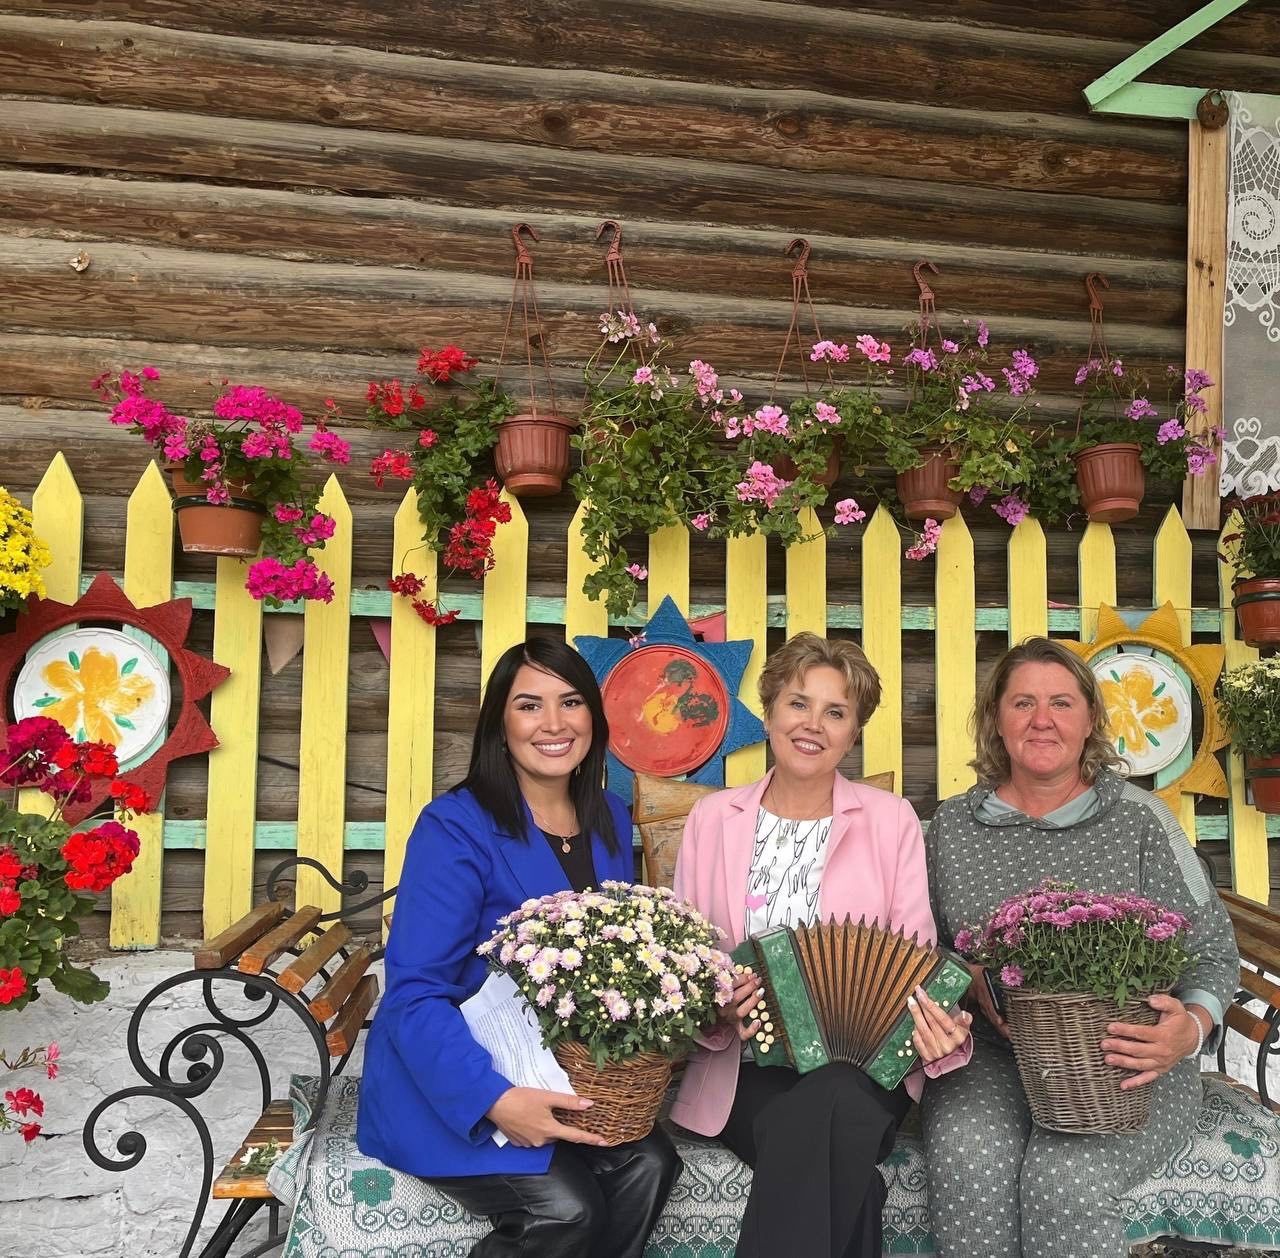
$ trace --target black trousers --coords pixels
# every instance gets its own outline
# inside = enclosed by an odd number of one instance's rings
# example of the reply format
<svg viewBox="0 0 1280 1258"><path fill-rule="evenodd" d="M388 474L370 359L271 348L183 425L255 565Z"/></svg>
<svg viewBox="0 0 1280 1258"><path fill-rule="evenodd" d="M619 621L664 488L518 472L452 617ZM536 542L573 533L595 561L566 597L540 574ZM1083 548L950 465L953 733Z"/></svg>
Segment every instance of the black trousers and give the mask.
<svg viewBox="0 0 1280 1258"><path fill-rule="evenodd" d="M682 1164L667 1135L658 1128L642 1140L607 1148L558 1142L546 1174L432 1178L430 1182L473 1214L490 1217L495 1229L470 1250L474 1258L642 1258L646 1243Z"/></svg>
<svg viewBox="0 0 1280 1258"><path fill-rule="evenodd" d="M892 1151L898 1127L912 1102L902 1087L888 1093L854 1066L834 1063L802 1076L787 1068L765 1068L743 1061L731 1114L719 1139L753 1168L754 1176L735 1258L882 1258L881 1214L887 1190L875 1166Z"/></svg>

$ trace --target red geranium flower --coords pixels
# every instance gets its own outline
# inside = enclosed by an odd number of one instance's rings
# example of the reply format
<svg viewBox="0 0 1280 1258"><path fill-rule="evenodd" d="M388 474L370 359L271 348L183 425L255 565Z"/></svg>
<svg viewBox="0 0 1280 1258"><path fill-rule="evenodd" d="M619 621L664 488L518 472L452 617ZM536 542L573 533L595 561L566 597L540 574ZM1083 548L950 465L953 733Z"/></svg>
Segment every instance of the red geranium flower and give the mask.
<svg viewBox="0 0 1280 1258"><path fill-rule="evenodd" d="M470 372L479 362L456 345L447 345L438 351L434 351L429 347L423 347L418 362L418 371L436 383L447 383L454 374Z"/></svg>
<svg viewBox="0 0 1280 1258"><path fill-rule="evenodd" d="M27 989L26 976L19 966L11 969L0 968L0 1005L8 1005L26 993Z"/></svg>
<svg viewBox="0 0 1280 1258"><path fill-rule="evenodd" d="M13 885L7 883L0 886L0 917L11 916L21 908L21 896Z"/></svg>
<svg viewBox="0 0 1280 1258"><path fill-rule="evenodd" d="M20 1132L25 1142L30 1143L41 1133L41 1126L35 1122L25 1124L20 1127Z"/></svg>
<svg viewBox="0 0 1280 1258"><path fill-rule="evenodd" d="M20 1117L25 1117L29 1113L34 1113L38 1116L43 1116L44 1106L41 1096L29 1087L24 1087L13 1090L9 1090L4 1093L4 1098L13 1112Z"/></svg>

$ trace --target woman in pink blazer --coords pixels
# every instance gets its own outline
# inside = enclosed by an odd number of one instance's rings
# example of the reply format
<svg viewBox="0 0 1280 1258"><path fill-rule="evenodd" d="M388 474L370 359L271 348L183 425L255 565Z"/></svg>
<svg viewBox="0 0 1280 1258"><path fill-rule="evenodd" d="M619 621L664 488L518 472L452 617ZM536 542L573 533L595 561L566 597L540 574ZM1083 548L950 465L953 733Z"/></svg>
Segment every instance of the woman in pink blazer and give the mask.
<svg viewBox="0 0 1280 1258"><path fill-rule="evenodd" d="M893 794L848 781L837 768L880 701L880 678L856 644L798 633L768 659L759 682L774 769L759 782L703 798L689 814L676 870L674 889L727 934L726 948L775 924L800 925L830 917L875 920L933 943L937 936L929 905L922 831L910 803ZM923 1075L935 1076L967 1063L972 1050L967 1012L950 1016L919 990L910 1005L916 1021L915 1042L924 1065L889 1093L854 1067L835 1063L802 1076L787 1068L760 1068L744 1058L744 1043L759 1027L750 1017L760 989L748 971L721 1023L706 1033L686 1069L671 1117L689 1130L719 1138L755 1170L736 1255L746 1258L880 1258L884 1185L875 1165L892 1150L898 1124L923 1087Z"/></svg>

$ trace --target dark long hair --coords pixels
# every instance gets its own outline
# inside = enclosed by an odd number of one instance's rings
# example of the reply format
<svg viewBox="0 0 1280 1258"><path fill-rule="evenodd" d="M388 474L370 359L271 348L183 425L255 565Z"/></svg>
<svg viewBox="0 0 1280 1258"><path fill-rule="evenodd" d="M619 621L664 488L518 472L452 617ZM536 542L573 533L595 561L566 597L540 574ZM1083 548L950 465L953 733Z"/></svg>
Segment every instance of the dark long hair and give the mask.
<svg viewBox="0 0 1280 1258"><path fill-rule="evenodd" d="M478 716L468 774L455 789L469 789L502 831L527 840L526 812L515 771L506 748L504 732L504 710L519 669L526 664L562 679L581 695L592 717L592 737L589 752L570 778L569 790L582 833L599 835L612 855L618 851L618 838L602 785L609 732L600 691L593 673L580 654L565 643L551 638L530 638L504 651L490 674Z"/></svg>

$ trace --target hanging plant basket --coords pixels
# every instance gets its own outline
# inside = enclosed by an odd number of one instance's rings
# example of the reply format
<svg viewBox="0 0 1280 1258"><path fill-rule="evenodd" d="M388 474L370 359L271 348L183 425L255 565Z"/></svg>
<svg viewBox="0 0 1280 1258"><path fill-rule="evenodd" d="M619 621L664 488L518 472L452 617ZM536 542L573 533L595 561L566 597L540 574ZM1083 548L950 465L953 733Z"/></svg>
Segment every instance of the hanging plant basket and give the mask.
<svg viewBox="0 0 1280 1258"><path fill-rule="evenodd" d="M1141 447L1133 443L1108 443L1087 448L1072 455L1082 506L1091 522L1114 523L1131 519L1137 514L1145 492L1145 473L1141 460Z"/></svg>
<svg viewBox="0 0 1280 1258"><path fill-rule="evenodd" d="M672 1072L672 1059L658 1054L641 1052L619 1060L606 1062L603 1068L598 1069L589 1051L576 1041L564 1041L553 1048L553 1054L566 1073L575 1092L594 1101L592 1107L584 1111L553 1111L560 1122L603 1136L610 1145L639 1140L648 1135L655 1124Z"/></svg>
<svg viewBox="0 0 1280 1258"><path fill-rule="evenodd" d="M173 504L183 552L238 557L253 557L259 553L266 506L249 495L247 482L227 481L231 499L226 505L208 504L205 495L207 487L201 482L189 480L183 469L179 466L169 468L175 496Z"/></svg>
<svg viewBox="0 0 1280 1258"><path fill-rule="evenodd" d="M958 473L958 464L955 459L935 449L925 448L920 451L925 460L920 466L898 473L896 478L897 492L907 518L913 520L935 519L941 521L954 517L963 497L962 492L949 488L949 481Z"/></svg>
<svg viewBox="0 0 1280 1258"><path fill-rule="evenodd" d="M501 421L495 455L495 466L506 488L516 497L535 497L553 495L560 492L570 466L570 437L578 422L548 411L518 414Z"/></svg>
<svg viewBox="0 0 1280 1258"><path fill-rule="evenodd" d="M833 485L838 478L843 447L843 440L838 437L832 442L825 466L821 474L815 478L814 483L828 489ZM786 455L774 460L774 469L777 476L784 480L793 481L799 476L799 469L794 461Z"/></svg>
<svg viewBox="0 0 1280 1258"><path fill-rule="evenodd" d="M1112 1133L1140 1130L1148 1122L1151 1086L1122 1091L1119 1083L1133 1077L1133 1072L1107 1064L1099 1045L1112 1021L1154 1026L1160 1015L1139 996L1122 1005L1089 993L1047 994L1021 989L1002 987L1010 1036L1023 1086L1035 1123L1052 1131L1083 1134Z"/></svg>
<svg viewBox="0 0 1280 1258"><path fill-rule="evenodd" d="M1254 807L1266 814L1280 814L1280 754L1268 756L1245 755L1245 778L1252 788Z"/></svg>
<svg viewBox="0 0 1280 1258"><path fill-rule="evenodd" d="M1248 646L1262 648L1280 645L1280 577L1256 577L1233 583L1233 603L1238 619L1242 637Z"/></svg>

